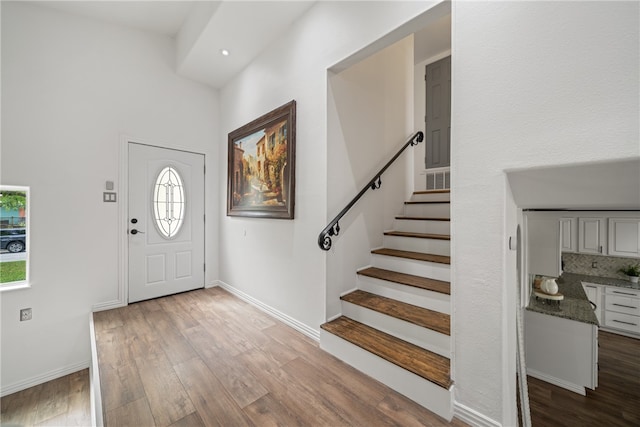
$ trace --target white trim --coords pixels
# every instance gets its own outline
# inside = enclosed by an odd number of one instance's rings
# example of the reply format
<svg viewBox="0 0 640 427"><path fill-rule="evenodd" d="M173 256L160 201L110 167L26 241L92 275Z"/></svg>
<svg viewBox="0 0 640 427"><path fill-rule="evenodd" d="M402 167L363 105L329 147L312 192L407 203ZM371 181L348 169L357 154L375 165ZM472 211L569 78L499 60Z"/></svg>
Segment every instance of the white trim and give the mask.
<svg viewBox="0 0 640 427"><path fill-rule="evenodd" d="M527 368L527 375L552 384L557 386L568 390L581 395L586 396L586 391L584 386L580 386L538 371L534 369Z"/></svg>
<svg viewBox="0 0 640 427"><path fill-rule="evenodd" d="M253 305L259 309L288 325L316 341L320 341L320 332L308 326L270 306L258 300L243 292L220 280L216 280L217 285L235 295L241 299Z"/></svg>
<svg viewBox="0 0 640 427"><path fill-rule="evenodd" d="M25 279L19 281L7 282L0 284L0 292L23 289L27 289L31 287L30 278L30 244L31 226L30 222L31 206L31 186L0 185L0 190L20 192L25 192L26 205L25 214L25 227L26 232L25 237Z"/></svg>
<svg viewBox="0 0 640 427"><path fill-rule="evenodd" d="M56 369L40 375L35 376L19 382L3 387L0 391L0 397L1 397L53 380L79 371L88 368L90 365L90 361L86 360L75 364Z"/></svg>
<svg viewBox="0 0 640 427"><path fill-rule="evenodd" d="M92 314L90 317L90 335L91 353L90 378L90 393L91 415L91 426L102 427L104 424L102 409L102 401L99 370L94 321Z"/></svg>
<svg viewBox="0 0 640 427"><path fill-rule="evenodd" d="M118 229L119 239L119 246L118 267L119 271L118 292L117 300L123 305L127 305L128 301L128 236L126 232L128 225L128 170L129 166L128 149L128 142L136 139L125 135L120 135L119 158L119 180L118 184L120 201L119 206L119 225Z"/></svg>
<svg viewBox="0 0 640 427"><path fill-rule="evenodd" d="M357 273L365 270L369 268L371 268L374 266L371 264L369 264L367 265L357 269L356 274L357 277Z"/></svg>
<svg viewBox="0 0 640 427"><path fill-rule="evenodd" d="M470 425L474 426L483 427L501 427L502 425L498 422L484 415L477 411L455 401L454 402L453 407L454 413L454 417L459 419L465 422Z"/></svg>
<svg viewBox="0 0 640 427"><path fill-rule="evenodd" d="M206 284L205 284L204 288L207 289L219 286L218 281L213 281Z"/></svg>
<svg viewBox="0 0 640 427"><path fill-rule="evenodd" d="M103 302L95 304L92 306L92 312L96 312L108 310L112 309L126 306L127 304L126 302L119 300L113 300L111 301Z"/></svg>
<svg viewBox="0 0 640 427"><path fill-rule="evenodd" d="M0 285L0 293L8 291L12 291L16 290L27 289L31 288L31 285L25 281L18 281L16 282L7 282L6 286L5 284ZM27 264L28 266L28 261Z"/></svg>
<svg viewBox="0 0 640 427"><path fill-rule="evenodd" d="M338 313L340 314L337 314L333 316L328 319L327 318L327 323L331 322L332 321L337 319L342 316L342 313Z"/></svg>
<svg viewBox="0 0 640 427"><path fill-rule="evenodd" d="M419 61L417 65L424 63L426 68L426 66L436 62L449 56L452 56L452 52L451 48L441 52L437 54L423 60Z"/></svg>
<svg viewBox="0 0 640 427"><path fill-rule="evenodd" d="M341 293L339 296L341 299L344 296L356 291L357 289L358 291L358 286L354 287Z"/></svg>

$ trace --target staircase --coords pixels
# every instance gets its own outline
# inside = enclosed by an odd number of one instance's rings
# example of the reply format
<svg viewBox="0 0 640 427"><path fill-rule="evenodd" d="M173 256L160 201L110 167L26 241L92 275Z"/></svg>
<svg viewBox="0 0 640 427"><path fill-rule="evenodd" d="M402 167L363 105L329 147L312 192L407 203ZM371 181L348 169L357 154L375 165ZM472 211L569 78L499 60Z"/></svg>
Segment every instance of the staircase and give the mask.
<svg viewBox="0 0 640 427"><path fill-rule="evenodd" d="M341 296L342 315L321 326L321 348L448 420L452 419L453 385L450 375L451 342L450 333L450 219L449 190L429 190L414 193L404 206L404 214L395 218L393 231L384 232L384 248L371 250L371 266L357 271L356 290Z"/></svg>

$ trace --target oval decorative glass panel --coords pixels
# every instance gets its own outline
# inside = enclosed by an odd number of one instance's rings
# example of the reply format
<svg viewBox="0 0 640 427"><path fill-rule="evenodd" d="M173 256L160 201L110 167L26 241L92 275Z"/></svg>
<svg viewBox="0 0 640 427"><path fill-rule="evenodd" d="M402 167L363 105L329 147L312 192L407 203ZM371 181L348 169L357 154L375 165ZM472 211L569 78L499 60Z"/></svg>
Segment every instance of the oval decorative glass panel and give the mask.
<svg viewBox="0 0 640 427"><path fill-rule="evenodd" d="M161 170L157 177L154 187L153 198L153 204L154 216L157 228L164 237L169 239L175 236L180 229L183 222L185 209L185 196L183 182L177 170L169 165Z"/></svg>

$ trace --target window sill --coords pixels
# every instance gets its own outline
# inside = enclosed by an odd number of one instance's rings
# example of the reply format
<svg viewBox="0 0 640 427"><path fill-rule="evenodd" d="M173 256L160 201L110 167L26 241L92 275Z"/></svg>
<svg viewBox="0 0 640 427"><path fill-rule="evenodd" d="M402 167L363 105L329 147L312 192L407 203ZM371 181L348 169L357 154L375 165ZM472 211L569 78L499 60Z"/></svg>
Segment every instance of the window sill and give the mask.
<svg viewBox="0 0 640 427"><path fill-rule="evenodd" d="M0 286L0 293L5 292L31 288L31 285L27 282L16 282L14 283L9 283L1 285Z"/></svg>

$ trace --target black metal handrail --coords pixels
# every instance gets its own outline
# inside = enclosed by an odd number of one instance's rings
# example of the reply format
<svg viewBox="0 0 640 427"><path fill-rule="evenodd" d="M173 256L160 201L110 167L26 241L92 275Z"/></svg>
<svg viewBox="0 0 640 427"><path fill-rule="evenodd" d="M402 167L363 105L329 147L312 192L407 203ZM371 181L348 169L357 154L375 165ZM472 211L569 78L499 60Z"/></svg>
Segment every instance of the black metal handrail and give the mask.
<svg viewBox="0 0 640 427"><path fill-rule="evenodd" d="M339 225L339 221L369 189L375 190L381 187L381 176L387 169L402 153L409 145L414 146L423 141L424 135L422 131L419 131L409 138L409 139L402 147L368 183L324 229L319 235L318 240L318 244L321 249L327 251L331 248L332 243L331 236L335 236L339 234L340 229Z"/></svg>

